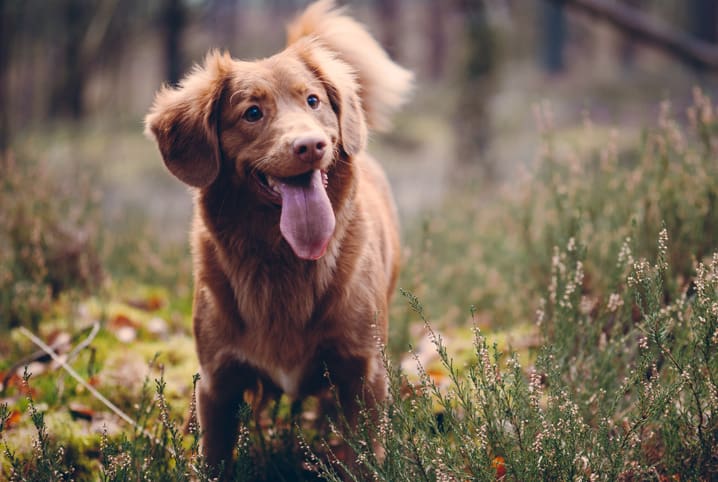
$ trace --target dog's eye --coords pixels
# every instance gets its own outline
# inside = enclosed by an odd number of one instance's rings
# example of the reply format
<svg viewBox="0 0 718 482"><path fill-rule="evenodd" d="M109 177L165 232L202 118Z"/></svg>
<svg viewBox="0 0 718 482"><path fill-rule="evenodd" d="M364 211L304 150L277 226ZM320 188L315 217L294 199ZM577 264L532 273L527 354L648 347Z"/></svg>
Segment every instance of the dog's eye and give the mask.
<svg viewBox="0 0 718 482"><path fill-rule="evenodd" d="M307 102L309 106L313 109L317 109L319 106L320 102L319 98L315 95L312 94L307 97Z"/></svg>
<svg viewBox="0 0 718 482"><path fill-rule="evenodd" d="M247 121L252 123L260 120L264 116L261 110L258 106L254 105L247 109L243 115L243 118Z"/></svg>

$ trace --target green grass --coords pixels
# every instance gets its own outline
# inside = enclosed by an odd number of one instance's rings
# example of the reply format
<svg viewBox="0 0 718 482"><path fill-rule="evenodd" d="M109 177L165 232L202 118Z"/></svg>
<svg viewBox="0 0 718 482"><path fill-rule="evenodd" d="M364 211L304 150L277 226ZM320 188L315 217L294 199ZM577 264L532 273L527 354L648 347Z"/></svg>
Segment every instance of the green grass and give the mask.
<svg viewBox="0 0 718 482"><path fill-rule="evenodd" d="M392 397L377 423L361 422L357 430L346 427L341 419L332 421L329 432L316 429L314 401L308 400L300 417L292 418L284 401L262 414L238 413L243 428L237 443L236 480L497 480L714 480L718 475L718 261L718 164L718 123L709 100L698 91L687 118L675 118L666 102L657 121L631 140L586 122L581 128L555 132L545 110L537 111L542 142L537 161L525 175L492 198L467 184L406 229L404 267L391 311L391 333L386 355ZM207 479L197 445L198 429L191 416L188 430L181 430L192 408L194 358L189 325L190 295L186 253L182 249L162 251L162 240L147 233L137 248L129 237L114 240L122 249L105 261L113 275L92 298L76 293L50 302L53 310L42 310L34 325L45 338L58 329L86 335L81 329L99 320L102 328L91 346L71 362L74 368L138 422L134 428L115 421L105 407L61 371L34 364L46 370L5 389L0 416L3 476L12 480L138 480ZM33 347L16 330L1 345L3 370ZM107 417L106 434L70 413L69 403L82 403L94 411L93 418ZM132 253L159 253L148 274L134 270ZM339 437L357 454L358 470L341 467ZM132 327L137 338L128 344L117 341L122 326ZM154 317L166 320L164 333L151 329ZM378 442L386 456L379 460L370 448ZM137 279L156 279L163 288L144 285Z"/></svg>

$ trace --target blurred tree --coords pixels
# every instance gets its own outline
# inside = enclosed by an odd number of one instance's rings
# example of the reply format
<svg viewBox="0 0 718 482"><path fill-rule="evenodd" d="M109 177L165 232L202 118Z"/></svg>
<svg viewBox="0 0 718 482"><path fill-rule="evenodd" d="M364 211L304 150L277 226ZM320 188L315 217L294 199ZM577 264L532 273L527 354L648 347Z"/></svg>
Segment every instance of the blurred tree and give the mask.
<svg viewBox="0 0 718 482"><path fill-rule="evenodd" d="M429 4L427 10L426 37L429 42L429 47L428 66L429 76L434 80L440 79L444 71L447 48L445 25L446 20L445 15L446 11L445 2L441 0L429 0Z"/></svg>
<svg viewBox="0 0 718 482"><path fill-rule="evenodd" d="M688 0L687 5L689 9L690 30L695 37L705 42L714 43L718 42L718 2L715 0Z"/></svg>
<svg viewBox="0 0 718 482"><path fill-rule="evenodd" d="M464 20L464 31L463 54L457 102L454 119L454 131L456 138L456 160L465 166L478 165L482 175L489 182L497 178L497 167L485 156L489 144L490 134L490 123L489 100L495 88L493 74L496 62L496 49L495 36L489 22L487 8L484 0L459 0L458 5Z"/></svg>
<svg viewBox="0 0 718 482"><path fill-rule="evenodd" d="M51 116L70 116L75 119L81 118L85 113L85 88L98 62L116 59L122 50L129 34L128 20L132 17L131 13L138 3L132 0L121 1L117 0L61 0L54 6L60 10L55 12L49 7L34 5L29 10L30 17L42 16L52 25L55 13L61 18L58 31L45 32L49 37L44 40L56 49L56 55L51 57L52 82L49 112Z"/></svg>
<svg viewBox="0 0 718 482"><path fill-rule="evenodd" d="M401 0L376 0L376 7L381 31L380 36L382 44L392 59L397 59L399 48L399 39L401 35L400 23L401 13Z"/></svg>
<svg viewBox="0 0 718 482"><path fill-rule="evenodd" d="M631 69L635 65L637 45L637 37L635 33L628 32L620 39L619 50L619 57L621 62L621 66L625 69ZM639 11L645 7L645 0L622 0L626 5Z"/></svg>
<svg viewBox="0 0 718 482"><path fill-rule="evenodd" d="M297 6L295 0L270 0L270 7L272 10L274 15L279 18L283 18L290 14L296 14L296 10ZM307 4L310 2L304 1L303 4Z"/></svg>
<svg viewBox="0 0 718 482"><path fill-rule="evenodd" d="M713 44L718 43L718 1L714 0L690 0L687 2L688 12L689 28L694 37L702 41ZM698 62L693 62L694 67L699 70L705 70L706 66Z"/></svg>
<svg viewBox="0 0 718 482"><path fill-rule="evenodd" d="M240 0L211 0L208 6L209 10L209 16L212 24L210 29L214 35L214 42L216 47L230 51L232 50L237 35L238 25L240 18Z"/></svg>
<svg viewBox="0 0 718 482"><path fill-rule="evenodd" d="M549 73L557 73L564 70L564 49L566 41L566 24L564 6L564 1L551 1L541 0L541 32L542 36L541 49L541 58L543 66Z"/></svg>
<svg viewBox="0 0 718 482"><path fill-rule="evenodd" d="M10 130L8 98L8 70L10 62L10 43L12 39L10 16L10 6L8 0L0 0L0 158L2 158L5 150L9 145L11 135Z"/></svg>
<svg viewBox="0 0 718 482"><path fill-rule="evenodd" d="M52 69L53 75L53 82L50 101L50 114L56 116L68 115L75 119L79 119L85 113L84 92L89 72L87 59L83 57L83 40L87 31L93 11L88 0L59 0L56 5L59 9L59 22L62 32L56 39L57 54L54 58Z"/></svg>
<svg viewBox="0 0 718 482"><path fill-rule="evenodd" d="M184 69L184 64L182 52L182 37L187 18L185 7L182 0L163 0L163 7L161 13L161 19L163 27L164 37L164 50L166 66L166 79L169 84L175 85L179 82Z"/></svg>

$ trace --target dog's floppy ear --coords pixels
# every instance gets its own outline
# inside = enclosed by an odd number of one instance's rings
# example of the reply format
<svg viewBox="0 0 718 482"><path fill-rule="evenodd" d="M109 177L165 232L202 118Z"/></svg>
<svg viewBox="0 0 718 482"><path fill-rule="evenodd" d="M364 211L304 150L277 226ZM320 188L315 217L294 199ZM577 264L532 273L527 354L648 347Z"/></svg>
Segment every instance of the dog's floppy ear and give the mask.
<svg viewBox="0 0 718 482"><path fill-rule="evenodd" d="M358 90L359 86L351 68L334 54L312 39L307 39L294 45L304 63L322 83L330 100L331 106L339 121L340 138L339 143L347 154L351 156L358 154L366 147L367 139L367 127Z"/></svg>
<svg viewBox="0 0 718 482"><path fill-rule="evenodd" d="M156 95L153 106L145 119L145 133L156 140L164 162L171 173L188 185L200 188L208 186L215 180L219 172L221 156L217 130L220 102L232 63L230 56L213 51L207 54L203 67L198 67L184 78L177 88L164 86Z"/></svg>

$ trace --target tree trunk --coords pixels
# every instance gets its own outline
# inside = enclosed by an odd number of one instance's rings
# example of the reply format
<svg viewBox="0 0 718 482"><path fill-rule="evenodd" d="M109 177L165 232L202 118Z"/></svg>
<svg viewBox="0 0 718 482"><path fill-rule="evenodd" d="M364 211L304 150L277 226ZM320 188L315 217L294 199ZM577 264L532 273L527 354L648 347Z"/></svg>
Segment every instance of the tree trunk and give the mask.
<svg viewBox="0 0 718 482"><path fill-rule="evenodd" d="M10 58L12 36L9 7L7 0L0 0L0 158L2 158L10 143L11 134L10 130L8 96L8 70Z"/></svg>
<svg viewBox="0 0 718 482"><path fill-rule="evenodd" d="M427 11L427 34L426 36L429 40L429 50L428 69L430 78L436 80L440 78L444 72L445 60L447 49L445 25L445 8L443 0L429 0L429 5Z"/></svg>
<svg viewBox="0 0 718 482"><path fill-rule="evenodd" d="M716 43L718 40L718 2L715 0L689 0L688 2L690 25L690 30L693 35L700 40L710 43Z"/></svg>
<svg viewBox="0 0 718 482"><path fill-rule="evenodd" d="M541 30L542 40L541 44L542 48L541 57L543 66L546 71L550 73L557 73L563 71L565 67L564 58L564 51L566 36L566 25L564 7L563 1L556 1L550 2L543 0L541 2Z"/></svg>
<svg viewBox="0 0 718 482"><path fill-rule="evenodd" d="M183 5L182 0L164 0L164 7L162 13L162 20L165 36L166 81L171 85L175 85L179 83L184 67L182 52L182 36L186 21L186 13Z"/></svg>
<svg viewBox="0 0 718 482"><path fill-rule="evenodd" d="M688 8L689 28L692 35L696 38L704 42L711 44L715 44L718 39L717 31L718 11L718 2L715 0L689 0L687 3ZM705 65L693 61L694 68L701 72L707 70Z"/></svg>
<svg viewBox="0 0 718 482"><path fill-rule="evenodd" d="M399 29L400 22L401 0L375 0L381 27L381 43L392 59L397 59L399 48L400 28Z"/></svg>
<svg viewBox="0 0 718 482"><path fill-rule="evenodd" d="M486 6L484 0L464 0L460 3L464 19L464 57L462 63L462 76L459 81L457 105L454 120L454 130L456 141L456 156L458 163L465 167L474 166L479 168L481 177L489 182L495 180L497 176L496 166L486 156L490 138L491 124L488 100L495 89L493 75L496 60L495 41L488 19Z"/></svg>
<svg viewBox="0 0 718 482"><path fill-rule="evenodd" d="M237 37L237 25L239 18L239 0L213 0L212 7L213 27L216 46L231 52Z"/></svg>
<svg viewBox="0 0 718 482"><path fill-rule="evenodd" d="M631 33L627 33L620 40L618 53L621 65L624 70L630 70L635 66L637 47L637 36ZM638 10L642 10L645 4L645 0L624 0L623 3Z"/></svg>
<svg viewBox="0 0 718 482"><path fill-rule="evenodd" d="M64 0L61 6L62 24L65 31L59 33L60 54L57 62L53 69L56 74L50 105L50 112L54 115L68 115L75 119L81 118L85 114L84 93L88 72L88 67L82 56L82 42L87 26L88 18L91 13L82 0Z"/></svg>

